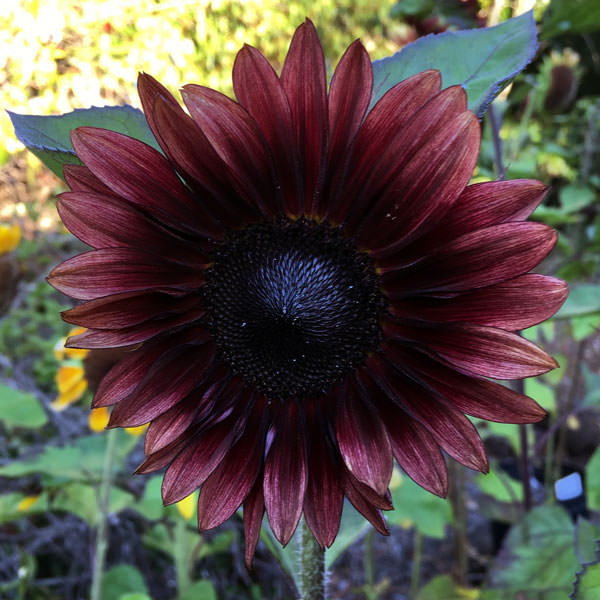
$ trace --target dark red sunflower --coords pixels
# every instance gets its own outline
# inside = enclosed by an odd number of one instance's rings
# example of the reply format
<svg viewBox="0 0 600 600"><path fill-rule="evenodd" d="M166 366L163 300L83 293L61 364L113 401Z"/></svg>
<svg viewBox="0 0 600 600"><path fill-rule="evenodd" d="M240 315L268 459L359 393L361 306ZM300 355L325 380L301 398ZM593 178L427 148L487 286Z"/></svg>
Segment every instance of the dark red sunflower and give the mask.
<svg viewBox="0 0 600 600"><path fill-rule="evenodd" d="M486 379L516 379L537 375L557 366L549 355L514 333L550 317L566 298L564 282L529 272L549 253L557 238L552 228L524 221L545 195L545 185L528 179L468 185L479 151L480 127L459 85L441 91L440 73L428 70L393 86L371 110L372 72L368 54L358 40L342 56L328 90L323 52L314 26L308 20L296 30L280 78L256 48L243 47L232 70L236 101L200 85L185 85L182 94L189 116L163 86L144 73L139 79L139 91L147 121L165 155L135 139L103 129L80 128L72 133L73 147L85 166L67 166L64 173L71 190L61 196L58 206L66 227L94 249L64 262L50 274L52 286L84 302L63 314L66 321L90 329L69 341L73 347L104 348L139 345L107 373L97 392L93 406L114 405L110 426L135 426L150 422L140 473L164 468L163 499L172 504L200 487L198 518L200 530L218 526L243 504L248 560L253 554L265 509L275 536L285 545L292 535L302 513L320 545L329 546L337 535L344 496L382 533L387 530L380 510L391 508L388 489L394 457L412 479L437 495L447 494L447 474L442 450L468 467L487 471L486 455L478 433L463 413L501 422L534 422L545 414L533 400Z"/></svg>

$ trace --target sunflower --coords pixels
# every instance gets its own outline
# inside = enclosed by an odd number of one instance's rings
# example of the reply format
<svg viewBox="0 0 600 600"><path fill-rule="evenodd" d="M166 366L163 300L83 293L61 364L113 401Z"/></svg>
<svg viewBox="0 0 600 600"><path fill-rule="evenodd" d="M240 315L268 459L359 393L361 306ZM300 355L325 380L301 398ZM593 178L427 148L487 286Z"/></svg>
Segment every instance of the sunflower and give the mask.
<svg viewBox="0 0 600 600"><path fill-rule="evenodd" d="M198 519L200 530L216 527L243 505L248 562L253 555L265 510L274 535L283 545L289 541L302 514L320 546L331 546L338 531L344 497L381 532L387 532L381 511L392 508L388 489L394 459L420 485L440 496L447 493L446 453L469 468L488 470L483 444L466 414L493 421L525 423L540 420L545 412L532 400L488 379L517 379L544 373L557 365L550 356L515 332L551 317L567 296L563 281L530 272L553 248L557 234L544 224L524 221L547 193L544 185L531 179L468 184L478 157L481 129L460 85L443 89L439 72L427 70L395 85L369 111L373 82L369 55L358 40L341 57L328 89L323 53L314 25L308 20L295 31L280 77L258 50L244 45L234 62L233 79L236 101L200 85L186 85L181 93L188 113L163 86L145 73L139 76L139 91L147 121L164 154L128 136L85 126L72 132L73 147L84 165L64 167L70 191L61 195L57 206L67 229L93 248L53 269L50 284L83 303L62 314L66 321L89 329L69 341L72 347L101 348L139 345L107 373L95 395L94 407L114 405L109 426L130 427L150 423L145 438L146 459L137 471L144 473L165 468L162 492L165 503L175 503L199 488Z"/></svg>

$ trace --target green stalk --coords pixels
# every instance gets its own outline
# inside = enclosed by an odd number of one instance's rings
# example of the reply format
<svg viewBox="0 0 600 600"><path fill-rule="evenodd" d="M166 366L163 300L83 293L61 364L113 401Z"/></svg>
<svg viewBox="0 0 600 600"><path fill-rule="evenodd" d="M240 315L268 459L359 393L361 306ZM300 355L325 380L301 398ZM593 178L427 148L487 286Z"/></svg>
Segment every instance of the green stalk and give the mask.
<svg viewBox="0 0 600 600"><path fill-rule="evenodd" d="M183 517L178 515L175 527L173 552L178 594L179 598L189 588L192 582L190 575L190 557L191 553L187 543L186 528L186 523Z"/></svg>
<svg viewBox="0 0 600 600"><path fill-rule="evenodd" d="M99 518L96 533L95 551L93 565L92 582L90 594L90 600L100 600L102 589L102 578L104 570L106 554L108 546L108 520L110 496L113 480L113 467L116 451L116 429L109 429L106 435L106 446L104 458L104 464L98 503Z"/></svg>
<svg viewBox="0 0 600 600"><path fill-rule="evenodd" d="M301 548L301 588L302 600L325 600L324 556L324 552L317 543L312 533L306 524L302 519L301 525L302 529Z"/></svg>
<svg viewBox="0 0 600 600"><path fill-rule="evenodd" d="M420 577L422 558L422 552L423 536L415 527L414 536L413 565L412 565L410 589L409 598L412 599L416 598L420 583Z"/></svg>

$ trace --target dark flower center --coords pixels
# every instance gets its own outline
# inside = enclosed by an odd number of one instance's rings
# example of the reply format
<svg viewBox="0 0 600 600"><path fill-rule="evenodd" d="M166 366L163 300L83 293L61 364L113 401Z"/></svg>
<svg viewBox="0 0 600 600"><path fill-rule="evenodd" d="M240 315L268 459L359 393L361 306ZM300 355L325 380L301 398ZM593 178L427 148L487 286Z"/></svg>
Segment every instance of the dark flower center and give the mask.
<svg viewBox="0 0 600 600"><path fill-rule="evenodd" d="M369 353L379 347L381 336L379 318L384 304L373 262L366 254L358 251L339 229L301 219L254 225L233 232L215 249L213 265L206 272L205 300L209 327L222 357L234 371L270 398L304 397L321 393L363 362Z"/></svg>

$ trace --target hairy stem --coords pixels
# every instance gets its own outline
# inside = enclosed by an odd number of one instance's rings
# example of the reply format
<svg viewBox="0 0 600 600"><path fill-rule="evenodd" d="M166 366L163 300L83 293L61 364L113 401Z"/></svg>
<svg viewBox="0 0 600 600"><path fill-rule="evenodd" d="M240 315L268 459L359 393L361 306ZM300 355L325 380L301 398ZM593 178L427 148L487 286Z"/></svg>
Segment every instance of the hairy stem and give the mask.
<svg viewBox="0 0 600 600"><path fill-rule="evenodd" d="M105 563L106 554L108 546L108 520L110 496L113 480L113 466L116 449L116 429L109 429L106 435L106 446L104 458L104 465L102 478L98 501L98 506L99 518L96 533L95 551L93 563L92 582L90 594L90 600L100 600L101 596L102 579Z"/></svg>
<svg viewBox="0 0 600 600"><path fill-rule="evenodd" d="M302 520L301 557L301 588L302 600L325 600L324 554L304 520Z"/></svg>

